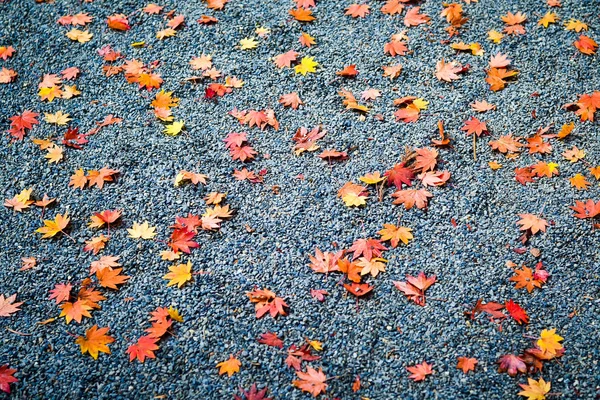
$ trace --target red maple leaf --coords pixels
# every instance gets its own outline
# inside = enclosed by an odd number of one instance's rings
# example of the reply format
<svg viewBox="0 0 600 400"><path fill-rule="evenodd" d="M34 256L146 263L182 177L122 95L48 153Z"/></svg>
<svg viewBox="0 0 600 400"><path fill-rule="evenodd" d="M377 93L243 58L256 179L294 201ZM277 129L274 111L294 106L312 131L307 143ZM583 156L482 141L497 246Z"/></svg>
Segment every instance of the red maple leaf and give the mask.
<svg viewBox="0 0 600 400"><path fill-rule="evenodd" d="M382 244L380 240L371 238L367 239L360 238L354 241L352 245L348 250L348 252L353 252L353 259L356 259L362 255L368 260L371 260L373 256L377 257L381 257L383 251L388 249Z"/></svg>
<svg viewBox="0 0 600 400"><path fill-rule="evenodd" d="M507 372L511 376L515 376L519 372L524 373L527 371L527 367L522 358L518 356L511 354L501 356L498 362L499 364L499 372Z"/></svg>
<svg viewBox="0 0 600 400"><path fill-rule="evenodd" d="M277 335L277 334L270 332L265 332L257 339L258 343L264 344L270 346L275 347L280 349L283 348L284 342Z"/></svg>
<svg viewBox="0 0 600 400"><path fill-rule="evenodd" d="M398 189L402 189L402 184L404 184L411 187L411 182L414 178L414 174L412 169L406 167L404 161L403 163L397 164L391 169L385 172L384 174L387 178L387 182L388 186L395 185Z"/></svg>
<svg viewBox="0 0 600 400"><path fill-rule="evenodd" d="M181 229L175 229L172 234L168 246L175 252L181 251L188 254L191 252L190 248L196 248L200 246L198 243L192 240L195 236L195 232L187 229L187 228Z"/></svg>
<svg viewBox="0 0 600 400"><path fill-rule="evenodd" d="M529 321L529 317L523 308L511 299L505 303L505 307L508 312L513 319L519 324L525 323L526 325Z"/></svg>

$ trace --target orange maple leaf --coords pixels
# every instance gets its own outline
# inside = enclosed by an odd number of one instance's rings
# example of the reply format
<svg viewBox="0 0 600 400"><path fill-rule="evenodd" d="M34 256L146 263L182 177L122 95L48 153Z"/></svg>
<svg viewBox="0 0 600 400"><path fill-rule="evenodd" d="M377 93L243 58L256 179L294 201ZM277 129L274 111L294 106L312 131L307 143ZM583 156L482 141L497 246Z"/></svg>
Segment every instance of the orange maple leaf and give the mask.
<svg viewBox="0 0 600 400"><path fill-rule="evenodd" d="M299 371L295 371L299 379L293 381L293 385L301 390L309 393L315 397L322 393L326 391L328 385L326 382L327 378L320 367L318 371L308 365L306 372Z"/></svg>
<svg viewBox="0 0 600 400"><path fill-rule="evenodd" d="M415 364L417 365L407 367L407 370L412 374L408 377L416 381L422 381L429 375L433 373L433 368L432 370L433 365L429 364L425 361L420 364Z"/></svg>
<svg viewBox="0 0 600 400"><path fill-rule="evenodd" d="M144 363L146 358L150 358L154 359L156 357L154 351L160 349L156 342L160 339L156 337L144 336L140 338L136 343L131 345L127 348L126 353L129 354L129 360L130 362L137 358L138 362Z"/></svg>
<svg viewBox="0 0 600 400"><path fill-rule="evenodd" d="M115 339L107 334L109 327L99 328L96 324L86 331L85 337L79 336L76 340L77 345L79 343L82 354L88 353L95 359L97 359L99 352L110 354L110 350L107 345L115 341Z"/></svg>

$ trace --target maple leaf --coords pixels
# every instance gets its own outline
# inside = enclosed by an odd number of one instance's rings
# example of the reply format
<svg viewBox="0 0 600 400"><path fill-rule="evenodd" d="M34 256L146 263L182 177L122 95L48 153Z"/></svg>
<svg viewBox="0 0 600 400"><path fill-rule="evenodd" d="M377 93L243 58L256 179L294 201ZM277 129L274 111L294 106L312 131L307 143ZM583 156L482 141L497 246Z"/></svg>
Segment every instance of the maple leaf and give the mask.
<svg viewBox="0 0 600 400"><path fill-rule="evenodd" d="M115 176L120 171L104 167L98 171L92 170L88 171L87 178L88 184L90 188L94 186L98 186L98 189L102 189L105 182L111 182L115 180Z"/></svg>
<svg viewBox="0 0 600 400"><path fill-rule="evenodd" d="M264 332L258 339L258 343L259 343L274 347L281 349L283 348L284 343L277 335L277 334L270 332Z"/></svg>
<svg viewBox="0 0 600 400"><path fill-rule="evenodd" d="M315 20L316 18L312 15L312 11L309 9L301 8L297 8L299 9L295 9L289 10L289 14L297 20L297 21L302 22L310 22Z"/></svg>
<svg viewBox="0 0 600 400"><path fill-rule="evenodd" d="M505 303L505 307L511 317L519 324L525 323L526 325L529 321L529 317L523 308L511 299Z"/></svg>
<svg viewBox="0 0 600 400"><path fill-rule="evenodd" d="M21 309L17 308L24 303L22 302L15 302L16 298L16 294L14 294L5 298L4 295L0 294L0 317L9 317Z"/></svg>
<svg viewBox="0 0 600 400"><path fill-rule="evenodd" d="M581 201L576 201L574 206L569 206L575 212L574 217L581 219L594 218L600 214L600 201L596 203L592 200L588 199L585 203Z"/></svg>
<svg viewBox="0 0 600 400"><path fill-rule="evenodd" d="M47 161L50 163L56 163L60 162L63 158L63 148L57 145L55 145L47 149L47 153L44 157L49 160Z"/></svg>
<svg viewBox="0 0 600 400"><path fill-rule="evenodd" d="M10 394L10 383L18 382L18 379L13 376L16 371L18 370L14 369L10 369L7 364L0 366L0 391Z"/></svg>
<svg viewBox="0 0 600 400"><path fill-rule="evenodd" d="M477 366L478 360L474 358L460 357L458 357L457 368L463 371L464 374L466 374L470 371L474 371L476 364Z"/></svg>
<svg viewBox="0 0 600 400"><path fill-rule="evenodd" d="M396 226L392 224L384 224L384 228L377 232L381 237L381 241L390 241L392 248L396 248L401 240L404 244L408 244L409 240L413 240L412 229L406 227L400 226Z"/></svg>
<svg viewBox="0 0 600 400"><path fill-rule="evenodd" d="M80 69L76 67L70 67L61 71L61 75L64 80L71 80L76 79L80 72Z"/></svg>
<svg viewBox="0 0 600 400"><path fill-rule="evenodd" d="M541 333L539 338L536 343L539 348L544 352L549 354L553 356L557 355L563 348L562 344L558 343L565 339L557 334L556 333L556 328L551 329L544 329Z"/></svg>
<svg viewBox="0 0 600 400"><path fill-rule="evenodd" d="M443 59L436 64L436 70L435 75L438 80L442 81L450 82L459 79L459 77L457 74L463 71L463 67L458 63L454 61L446 64Z"/></svg>
<svg viewBox="0 0 600 400"><path fill-rule="evenodd" d="M96 276L100 285L100 286L111 289L118 290L117 286L126 282L131 277L124 275L120 275L122 268L113 269L109 268L104 268L96 271Z"/></svg>
<svg viewBox="0 0 600 400"><path fill-rule="evenodd" d="M129 24L129 22L127 18L128 17L123 14L114 14L116 15L112 15L107 18L106 22L109 28L116 30L123 31L129 30L131 28Z"/></svg>
<svg viewBox="0 0 600 400"><path fill-rule="evenodd" d="M367 260L371 260L373 256L377 257L381 257L383 251L388 250L381 242L381 240L371 238L365 239L361 238L354 241L352 245L348 250L348 252L353 252L353 259L358 259L361 255Z"/></svg>
<svg viewBox="0 0 600 400"><path fill-rule="evenodd" d="M91 251L95 256L100 250L104 249L105 246L109 239L109 237L107 237L102 234L101 235L97 237L93 237L92 239L85 241L86 245L84 247L84 251Z"/></svg>
<svg viewBox="0 0 600 400"><path fill-rule="evenodd" d="M490 90L495 91L503 90L507 83L507 79L511 78L517 75L517 71L509 71L504 68L490 68L487 73L485 80L490 86Z"/></svg>
<svg viewBox="0 0 600 400"><path fill-rule="evenodd" d="M536 176L541 177L546 177L550 178L555 175L559 175L558 164L552 162L548 163L540 161L532 166L532 170Z"/></svg>
<svg viewBox="0 0 600 400"><path fill-rule="evenodd" d="M60 214L56 215L54 220L44 220L44 226L37 229L36 232L43 234L42 238L49 238L54 236L60 232L64 233L64 229L69 225L70 219L66 211L64 215Z"/></svg>
<svg viewBox="0 0 600 400"><path fill-rule="evenodd" d="M368 197L367 192L367 188L363 186L349 182L347 182L343 187L338 190L337 197L341 197L347 207L351 207L353 206L357 207L366 204L366 200Z"/></svg>
<svg viewBox="0 0 600 400"><path fill-rule="evenodd" d="M219 368L219 375L222 375L226 373L230 378L234 373L239 372L239 371L241 364L241 362L236 358L232 355L231 354L228 360L221 362L216 365L217 368Z"/></svg>
<svg viewBox="0 0 600 400"><path fill-rule="evenodd" d="M428 23L430 19L427 15L423 14L419 14L420 7L413 7L406 12L404 20L404 25L408 27Z"/></svg>
<svg viewBox="0 0 600 400"><path fill-rule="evenodd" d="M156 227L150 227L147 221L146 221L141 224L134 222L132 228L127 229L130 238L139 239L144 239L146 240L154 238L156 235L155 231Z"/></svg>
<svg viewBox="0 0 600 400"><path fill-rule="evenodd" d="M322 393L326 391L328 385L326 382L327 378L320 367L318 371L308 365L306 372L296 371L298 379L293 381L293 385L301 390L309 393L315 397Z"/></svg>
<svg viewBox="0 0 600 400"><path fill-rule="evenodd" d="M356 70L356 66L357 65L353 64L344 68L343 70L336 72L336 75L344 77L347 77L352 78L357 76L359 72L360 71Z"/></svg>
<svg viewBox="0 0 600 400"><path fill-rule="evenodd" d="M574 31L578 33L582 31L583 30L588 30L588 25L585 23L581 21L574 19L570 19L569 21L565 22L565 30Z"/></svg>
<svg viewBox="0 0 600 400"><path fill-rule="evenodd" d="M105 210L98 213L94 213L91 218L91 222L87 225L92 228L100 228L106 224L109 226L121 217L122 210Z"/></svg>
<svg viewBox="0 0 600 400"><path fill-rule="evenodd" d="M317 273L327 273L337 271L339 270L338 264L338 260L342 257L342 252L335 253L327 252L322 253L318 246L315 250L315 256L309 255L309 258L311 262L309 266L310 266L313 271Z"/></svg>
<svg viewBox="0 0 600 400"><path fill-rule="evenodd" d="M573 44L581 53L587 55L591 55L595 54L598 47L597 42L591 38L585 35L581 35Z"/></svg>
<svg viewBox="0 0 600 400"><path fill-rule="evenodd" d="M65 317L66 323L69 324L73 320L81 324L82 317L86 317L91 318L91 314L89 312L92 308L85 300L79 299L73 303L74 302L66 302L61 304L60 307L62 311L59 317Z"/></svg>
<svg viewBox="0 0 600 400"><path fill-rule="evenodd" d="M280 97L279 102L280 103L285 107L290 107L293 109L297 109L299 106L304 104L296 92L292 92L294 93L285 94Z"/></svg>
<svg viewBox="0 0 600 400"><path fill-rule="evenodd" d="M450 177L450 173L447 171L431 171L419 174L417 177L425 187L432 186L442 186L447 182Z"/></svg>
<svg viewBox="0 0 600 400"><path fill-rule="evenodd" d="M0 71L0 82L1 84L5 84L10 83L14 81L18 75L16 71L3 67Z"/></svg>
<svg viewBox="0 0 600 400"><path fill-rule="evenodd" d="M258 42L253 38L242 38L239 43L240 49L245 50L255 49L258 45Z"/></svg>
<svg viewBox="0 0 600 400"><path fill-rule="evenodd" d="M129 354L129 360L130 362L137 358L138 362L144 363L146 358L150 358L154 359L156 357L154 351L159 349L159 346L157 344L159 338L148 336L143 336L138 339L136 343L131 345L127 348L126 353Z"/></svg>
<svg viewBox="0 0 600 400"><path fill-rule="evenodd" d="M515 276L511 277L509 281L515 282L515 288L518 289L522 288L526 288L529 293L533 291L535 287L541 288L543 282L535 278L533 272L530 268L523 266L522 269L515 270Z"/></svg>
<svg viewBox="0 0 600 400"><path fill-rule="evenodd" d="M300 38L299 36L299 41L302 46L311 48L310 47L315 44L316 44L316 41L314 37L307 33L303 32L302 32Z"/></svg>
<svg viewBox="0 0 600 400"><path fill-rule="evenodd" d="M109 330L109 327L99 328L96 324L86 331L85 337L80 336L76 339L76 343L80 345L81 353L84 354L89 353L92 358L97 359L99 352L110 354L110 350L107 345L115 341L115 339L107 334Z"/></svg>
<svg viewBox="0 0 600 400"><path fill-rule="evenodd" d="M545 232L546 228L548 225L547 221L532 214L518 214L521 218L516 224L521 226L519 230L529 230L533 234L540 232Z"/></svg>
<svg viewBox="0 0 600 400"><path fill-rule="evenodd" d="M248 391L241 388L239 389L242 396L234 395L234 400L272 400L274 399L266 396L268 388L264 387L263 389L259 390L258 389L255 382Z"/></svg>
<svg viewBox="0 0 600 400"><path fill-rule="evenodd" d="M394 286L405 294L409 300L421 306L425 306L425 293L428 288L436 282L436 276L432 274L429 278L422 272L420 272L417 277L406 275L407 282L393 281Z"/></svg>
<svg viewBox="0 0 600 400"><path fill-rule="evenodd" d="M406 167L404 161L403 163L397 164L391 169L385 172L384 175L387 179L388 186L393 184L397 189L401 189L403 184L409 186L411 186L412 179L414 178L414 174L411 168Z"/></svg>
<svg viewBox="0 0 600 400"><path fill-rule="evenodd" d="M393 57L399 55L405 55L408 50L407 45L406 47L406 42L402 41L400 41L392 40L384 45L384 53L390 54Z"/></svg>
<svg viewBox="0 0 600 400"><path fill-rule="evenodd" d="M84 43L88 42L92 39L93 35L93 34L89 33L89 31L84 31L74 28L67 32L66 35L67 37L72 40L80 43Z"/></svg>
<svg viewBox="0 0 600 400"><path fill-rule="evenodd" d="M356 263L357 266L361 268L361 275L371 274L371 276L376 277L379 273L385 271L385 260L381 258L376 258L368 259L364 257L360 257Z"/></svg>
<svg viewBox="0 0 600 400"><path fill-rule="evenodd" d="M417 365L407 367L407 370L411 373L408 377L416 382L425 380L426 376L433 374L432 364L429 364L425 361L420 364L415 364Z"/></svg>
<svg viewBox="0 0 600 400"><path fill-rule="evenodd" d="M518 384L523 390L518 393L519 396L527 397L527 400L543 400L547 399L545 395L551 390L551 383L545 381L542 377L537 381L531 378L528 378L528 384Z"/></svg>
<svg viewBox="0 0 600 400"><path fill-rule="evenodd" d="M57 305L69 299L72 286L70 283L62 284L63 283L55 285L54 289L50 290L50 294L49 298L50 300L54 299Z"/></svg>
<svg viewBox="0 0 600 400"><path fill-rule="evenodd" d="M471 117L470 119L465 122L461 130L465 131L468 136L475 133L478 137L485 133L488 133L486 123L481 121L475 117Z"/></svg>
<svg viewBox="0 0 600 400"><path fill-rule="evenodd" d="M521 147L523 147L522 143L519 142L520 138L514 138L511 133L508 135L500 136L499 139L488 142L493 149L505 154L509 152L514 153L519 152Z"/></svg>
<svg viewBox="0 0 600 400"><path fill-rule="evenodd" d="M48 123L59 125L66 125L71 119L69 114L66 114L61 111L57 111L57 112L53 114L49 113L45 113L45 121Z"/></svg>
<svg viewBox="0 0 600 400"><path fill-rule="evenodd" d="M574 148L565 151L562 155L566 159L573 163L583 159L585 156L585 151L579 149L575 146L572 147Z"/></svg>
<svg viewBox="0 0 600 400"><path fill-rule="evenodd" d="M170 136L176 136L181 133L183 129L185 124L184 121L174 121L173 123L166 125L163 131L166 134Z"/></svg>
<svg viewBox="0 0 600 400"><path fill-rule="evenodd" d="M574 176L570 178L569 177L570 184L574 187L579 190L587 190L590 185L590 182L581 174L579 173Z"/></svg>
<svg viewBox="0 0 600 400"><path fill-rule="evenodd" d="M538 21L538 25L542 26L546 28L551 24L555 23L558 18L558 15L553 12L549 11Z"/></svg>
<svg viewBox="0 0 600 400"><path fill-rule="evenodd" d="M391 81L392 80L398 77L400 74L402 70L402 65L398 64L399 65L389 66L381 66L384 71L383 76L385 77L389 77Z"/></svg>
<svg viewBox="0 0 600 400"><path fill-rule="evenodd" d="M391 195L396 198L393 202L394 205L404 204L406 210L410 209L414 206L420 209L427 208L429 198L434 197L431 193L424 189L407 189L403 190L398 190Z"/></svg>
<svg viewBox="0 0 600 400"><path fill-rule="evenodd" d="M156 4L152 3L150 3L143 8L142 11L148 14L158 14L163 10L164 6L160 6Z"/></svg>
<svg viewBox="0 0 600 400"><path fill-rule="evenodd" d="M471 104L471 108L475 111L480 112L485 112L496 109L496 106L487 102L486 100L480 101L476 100L475 102Z"/></svg>
<svg viewBox="0 0 600 400"><path fill-rule="evenodd" d="M283 307L289 307L282 298L275 295L275 293L267 289L260 290L256 290L246 293L251 303L255 303L256 318L261 318L268 313L274 318L278 315L287 315Z"/></svg>
<svg viewBox="0 0 600 400"><path fill-rule="evenodd" d="M348 15L354 18L363 18L368 14L370 13L369 9L370 7L366 4L357 4L355 3L346 8L345 16L346 15Z"/></svg>
<svg viewBox="0 0 600 400"><path fill-rule="evenodd" d="M12 57L15 52L15 50L13 46L0 46L0 58L1 58L6 61L8 58Z"/></svg>
<svg viewBox="0 0 600 400"><path fill-rule="evenodd" d="M121 256L102 256L99 260L93 261L90 266L90 274L94 274L106 268L111 269L121 266L121 265L118 261Z"/></svg>
<svg viewBox="0 0 600 400"><path fill-rule="evenodd" d="M195 236L195 232L187 229L175 229L172 234L169 243L168 241L168 246L175 252L181 251L188 254L191 252L191 248L196 248L200 246L198 243L192 240Z"/></svg>
<svg viewBox="0 0 600 400"><path fill-rule="evenodd" d="M349 284L344 284L344 288L349 292L358 297L361 297L367 294L372 291L374 287L366 283L359 284L359 283L354 282Z"/></svg>
<svg viewBox="0 0 600 400"><path fill-rule="evenodd" d="M31 194L33 189L23 189L20 193L16 195L11 199L5 199L4 206L8 208L13 208L13 210L17 212L21 212L29 207L34 201L30 199Z"/></svg>
<svg viewBox="0 0 600 400"><path fill-rule="evenodd" d="M14 138L18 140L22 140L27 130L31 130L33 126L39 124L37 117L40 115L30 110L25 110L22 114L13 116L8 119L11 121L11 128L9 132Z"/></svg>
<svg viewBox="0 0 600 400"><path fill-rule="evenodd" d="M438 153L435 149L425 148L416 149L416 155L415 162L413 166L413 170L419 172L417 171L425 172L429 170L434 170L437 163L437 159Z"/></svg>
<svg viewBox="0 0 600 400"><path fill-rule="evenodd" d="M297 59L298 53L292 50L274 57L273 61L278 68L289 67L287 68L291 67L291 63L296 61Z"/></svg>
<svg viewBox="0 0 600 400"><path fill-rule="evenodd" d="M168 267L170 272L163 276L163 279L169 280L167 287L177 285L180 289L186 282L191 281L192 277L191 268L192 270L192 265L191 261L188 261L187 264L179 264L174 266Z"/></svg>
<svg viewBox="0 0 600 400"><path fill-rule="evenodd" d="M303 57L299 64L295 67L295 73L297 74L301 74L304 76L308 73L315 73L316 71L316 67L320 65L315 61L313 57L311 57L305 56L307 57Z"/></svg>
<svg viewBox="0 0 600 400"><path fill-rule="evenodd" d="M522 358L518 356L512 354L508 354L500 357L498 361L499 365L498 372L507 372L511 376L515 376L518 372L524 373L527 371L527 367Z"/></svg>
<svg viewBox="0 0 600 400"><path fill-rule="evenodd" d="M197 185L201 183L206 185L207 183L208 176L203 174L190 172L189 171L181 170L177 175L174 182L175 186L179 186L181 182L185 181L189 181L193 184Z"/></svg>
<svg viewBox="0 0 600 400"><path fill-rule="evenodd" d="M400 14L403 10L405 6L402 4L405 0L387 0L385 4L381 7L380 11L385 14L389 15L393 15Z"/></svg>
<svg viewBox="0 0 600 400"><path fill-rule="evenodd" d="M323 302L325 301L325 296L329 295L329 294L326 290L320 289L312 289L311 287L310 293L313 298L318 301Z"/></svg>
<svg viewBox="0 0 600 400"><path fill-rule="evenodd" d="M153 322L151 327L145 330L149 334L148 336L155 338L160 338L164 335L165 335L168 330L171 326L173 322L172 320L163 319L163 320Z"/></svg>

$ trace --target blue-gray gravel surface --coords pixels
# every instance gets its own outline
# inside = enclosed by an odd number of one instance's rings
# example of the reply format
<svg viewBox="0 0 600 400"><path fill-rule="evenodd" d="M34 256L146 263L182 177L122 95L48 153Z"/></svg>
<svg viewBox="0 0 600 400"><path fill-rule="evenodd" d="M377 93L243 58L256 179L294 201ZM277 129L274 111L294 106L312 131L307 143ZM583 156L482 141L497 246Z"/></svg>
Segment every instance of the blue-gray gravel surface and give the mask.
<svg viewBox="0 0 600 400"><path fill-rule="evenodd" d="M371 14L357 20L343 14L352 1L318 0L313 23L302 25L289 16L293 1L231 0L222 11L209 10L205 3L170 0L162 4L187 18L177 35L159 42L154 35L166 26L164 17L135 12L146 4L136 0L37 3L31 0L10 0L0 3L0 45L13 45L17 54L0 65L18 71L16 82L0 85L0 123L3 131L9 128L9 117L28 109L41 113L63 110L84 133L110 113L124 119L122 123L106 127L81 150L66 149L64 162L49 165L32 139L64 131L41 121L23 141L11 142L9 134L2 134L0 184L4 200L31 186L37 198L46 193L60 200L45 215L69 211L74 242L65 236L43 241L35 231L41 224L39 208L17 213L7 208L0 210L0 292L24 302L18 314L0 320L0 362L18 370L11 395L0 394L1 399L149 399L159 396L176 399L226 399L255 382L279 400L311 397L291 385L296 373L284 365L285 352L256 343L262 332L277 332L288 346L309 339L324 342L320 360L309 363L331 377L325 398L358 399L498 399L515 398L526 377L497 373L498 357L523 351L544 328L555 328L564 339L565 355L558 361L547 362L539 376L552 383L552 392L567 400L600 396L600 305L598 233L590 223L573 218L569 205L586 198L600 200L598 182L584 192L571 188L568 178L588 168L580 162L571 164L560 155L574 145L585 150L588 163L600 165L599 123L583 122L560 106L600 88L598 55L582 56L571 43L580 35L566 30L561 23L573 17L590 23L586 34L600 42L599 1L564 0L559 22L546 29L536 23L549 8L544 1L482 1L463 5L469 19L456 40L481 43L486 53L482 58L450 49L440 0L420 4L432 23L408 29L410 54L393 58L382 51L390 36L405 29L402 16L387 16L378 11L383 3L371 1ZM343 184L369 172L384 171L400 161L407 147L426 147L437 134L437 120L443 120L454 147L440 150L441 167L453 174L448 186L435 189L427 211L393 206L388 191L380 203L372 194L364 208L347 208L335 194ZM97 233L86 226L91 214L107 209L123 209L122 223L113 228L104 255L119 255L130 280L118 291L110 291L93 318L66 325L63 318L42 326L36 323L58 316L60 310L47 296L56 283L83 281L95 256L83 251L83 242ZM374 293L358 302L339 285L339 277L314 274L307 264L316 247L329 251L348 246L359 237L376 237L383 224L398 222L413 229L415 240L385 253L388 269L372 281ZM184 256L200 274L182 289L167 286L162 277L172 263L159 259L176 216L205 212L204 196L211 191L224 192L236 215L217 232L198 235L201 247ZM163 88L182 100L172 113L187 126L184 134L168 137L148 106L155 93L139 90L120 76L105 78L97 50L108 43L127 57L148 63L157 60ZM507 161L487 144L504 133L530 137L540 127L576 121L575 133L563 142L552 140L552 155L525 155ZM161 344L154 360L130 363L124 350L148 327L148 313L159 306L175 306L185 318ZM215 67L246 82L244 87L215 100L204 99L205 82L191 83L190 58L211 53ZM231 173L243 163L231 160L222 140L230 132L245 130L259 157L247 167L267 171L264 185L236 181ZM469 322L462 314L480 298L490 301L516 300L532 318L527 326L506 321L501 328L485 319ZM348 161L329 165L312 153L294 156L291 138L298 127L321 125L329 132L320 142L322 148L350 149ZM36 87L44 73L57 73L74 65L82 70L75 83L83 94L75 99L40 102ZM514 288L506 260L532 267L541 260L552 275L547 284L531 294ZM409 302L391 283L422 271L439 277L424 308ZM289 316L257 318L245 293L256 287L272 289L289 303ZM109 326L116 340L98 360L82 355L74 338L94 324ZM519 75L504 91L492 92L484 80L490 54L507 53ZM475 162L471 141L459 128L472 115L469 103L485 99L498 108L479 117L487 122L491 137L479 137ZM96 169L106 166L122 171L117 182L79 191L68 187L69 178L77 168ZM560 176L523 186L515 181L513 169L540 160L559 162ZM382 91L364 120L343 108L338 92L342 87L358 94L371 86ZM243 128L228 112L234 109L274 109L282 129ZM58 17L85 11L95 18L87 27L95 36L86 44L69 41ZM292 69L277 69L269 58L292 49L319 62L317 74L295 75ZM419 120L410 124L394 121L393 98L415 95L431 102ZM486 40L488 30L504 28L499 16L520 10L528 16L525 35L506 37L497 45ZM552 224L524 247L519 241L518 213L539 213ZM434 76L436 62L444 58L472 66L454 83L439 82ZM173 178L181 169L204 173L210 177L208 185L174 187ZM157 226L158 241L136 241L126 236L133 221ZM409 381L406 367L424 361L432 363L435 373L422 382ZM115 13L131 14L132 29L126 32L110 31L103 20ZM215 365L235 353L242 363L241 371L230 378L218 375ZM238 50L239 39L254 36L258 25L272 29L255 50ZM297 91L305 104L295 111L278 104L280 95ZM476 372L465 375L455 367L458 355L478 358ZM382 77L381 66L399 63L405 67L397 81ZM336 77L335 72L353 63L361 73L353 80ZM317 45L307 49L297 43L301 31L316 37ZM22 257L36 256L38 266L19 272ZM327 290L330 294L322 304L311 297L310 288ZM215 15L219 23L206 26L196 23L202 14ZM540 257L513 252L514 248L540 249ZM363 387L356 395L350 389L357 374ZM486 164L494 159L505 166L494 172ZM146 41L146 47L132 48L135 41Z"/></svg>

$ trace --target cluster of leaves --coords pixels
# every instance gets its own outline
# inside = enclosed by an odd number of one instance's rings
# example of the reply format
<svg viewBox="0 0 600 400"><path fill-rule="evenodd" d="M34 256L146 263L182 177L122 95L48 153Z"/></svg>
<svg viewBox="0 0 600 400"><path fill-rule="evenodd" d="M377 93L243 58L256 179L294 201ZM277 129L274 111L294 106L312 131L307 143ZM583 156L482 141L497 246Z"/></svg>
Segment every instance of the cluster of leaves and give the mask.
<svg viewBox="0 0 600 400"><path fill-rule="evenodd" d="M171 308L160 307L150 313L150 317L151 327L145 330L147 334L137 339L136 343L129 346L126 351L129 356L130 362L136 359L141 363L144 363L146 358L156 359L154 351L159 349L158 343L170 329L174 321L183 323L183 319L176 309Z"/></svg>
<svg viewBox="0 0 600 400"><path fill-rule="evenodd" d="M377 191L377 185L381 183L379 190L379 200L382 201L384 182L388 186L394 186L397 190L390 196L396 199L392 203L398 205L403 204L406 210L416 207L420 209L426 208L433 194L424 188L445 185L450 177L449 171L439 171L435 170L438 163L437 159L439 154L434 148L418 148L413 151L409 152L402 162L395 165L382 176L377 172L363 176L360 180L369 185L374 185ZM338 191L338 195L348 207L365 205L368 194L367 187L348 182ZM415 182L419 183L424 187L419 189L411 188Z"/></svg>

